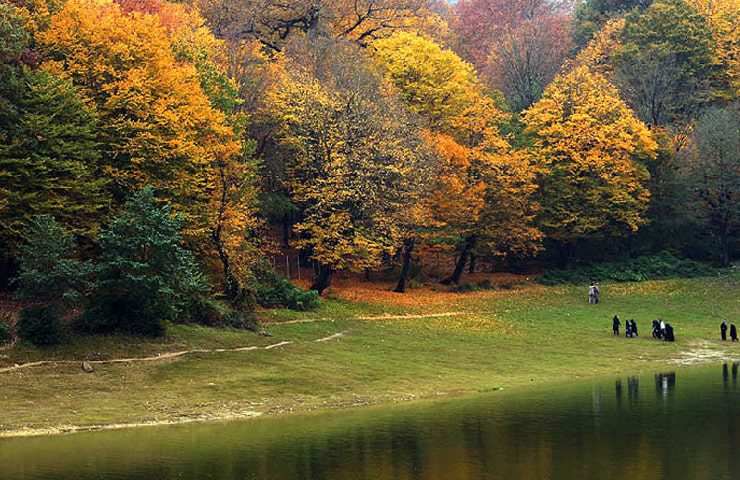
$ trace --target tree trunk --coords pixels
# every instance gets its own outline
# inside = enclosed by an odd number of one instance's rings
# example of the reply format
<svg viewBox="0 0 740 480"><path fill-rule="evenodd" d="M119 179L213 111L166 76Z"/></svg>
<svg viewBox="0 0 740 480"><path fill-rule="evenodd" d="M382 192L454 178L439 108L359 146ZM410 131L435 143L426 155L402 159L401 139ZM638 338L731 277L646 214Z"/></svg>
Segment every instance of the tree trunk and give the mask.
<svg viewBox="0 0 740 480"><path fill-rule="evenodd" d="M398 283L394 291L397 293L405 293L409 274L412 255L415 245L414 239L405 239L403 247L403 261L402 268Z"/></svg>
<svg viewBox="0 0 740 480"><path fill-rule="evenodd" d="M468 273L471 274L475 273L476 263L477 256L473 253L471 253L470 256L470 261L469 266Z"/></svg>
<svg viewBox="0 0 740 480"><path fill-rule="evenodd" d="M320 264L318 274L310 288L312 290L316 290L320 296L326 290L330 286L334 271L332 267Z"/></svg>
<svg viewBox="0 0 740 480"><path fill-rule="evenodd" d="M289 247L290 239L291 222L288 213L285 213L283 217L282 224L283 247Z"/></svg>
<svg viewBox="0 0 740 480"><path fill-rule="evenodd" d="M721 236L721 250L722 248L721 257L721 263L722 267L729 267L732 261L730 251L731 250L730 245L729 235L728 235L723 232Z"/></svg>
<svg viewBox="0 0 740 480"><path fill-rule="evenodd" d="M565 269L571 269L573 265L575 256L575 245L571 243L566 243L562 248L562 257L561 255L562 267Z"/></svg>
<svg viewBox="0 0 740 480"><path fill-rule="evenodd" d="M212 239L222 265L223 275L225 284L224 291L226 298L232 302L235 302L239 296L240 285L234 274L230 263L230 259L221 238L221 227L219 226L212 230Z"/></svg>
<svg viewBox="0 0 740 480"><path fill-rule="evenodd" d="M476 243L476 239L474 235L470 235L465 240L462 252L458 258L456 266L451 276L440 283L444 285L459 284L462 275L469 256Z"/></svg>

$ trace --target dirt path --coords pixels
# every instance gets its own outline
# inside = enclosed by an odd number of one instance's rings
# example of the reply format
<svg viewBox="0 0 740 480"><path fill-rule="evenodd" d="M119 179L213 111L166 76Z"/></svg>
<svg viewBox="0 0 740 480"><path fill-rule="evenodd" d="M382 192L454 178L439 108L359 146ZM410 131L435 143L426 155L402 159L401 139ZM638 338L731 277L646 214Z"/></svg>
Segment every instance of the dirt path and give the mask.
<svg viewBox="0 0 740 480"><path fill-rule="evenodd" d="M192 354L208 353L243 352L262 349L269 350L294 343L290 341L285 341L263 347L251 346L232 348L202 349L194 349L163 353L146 357L135 357L101 360L85 360L91 365L97 365L121 363L148 362L166 360ZM452 311L439 313L423 314L383 315L350 317L349 320L393 320L416 319L478 315L486 312L466 312ZM84 360L41 360L0 368L0 374L38 366L50 365L81 364ZM334 322L336 319L322 318L314 318L272 323L268 322L264 325L282 325L328 321ZM349 331L342 331L314 341L323 342L343 337ZM8 348L13 346L15 342L3 347Z"/></svg>
<svg viewBox="0 0 740 480"><path fill-rule="evenodd" d="M146 362L150 362L171 359L193 354L225 353L234 352L244 352L258 350L270 350L295 343L292 341L283 341L278 343L273 344L262 347L256 346L248 346L232 348L199 349L193 349L171 352L161 353L156 355L144 357L137 357L119 358L103 360L85 360L85 362L91 365L99 365L125 363ZM0 368L0 373L7 373L38 366L51 365L81 365L84 360L44 360L14 365L10 367ZM316 342L324 342L344 337L349 331L342 331L313 341Z"/></svg>
<svg viewBox="0 0 740 480"><path fill-rule="evenodd" d="M233 348L201 349L194 349L163 353L152 356L144 357L134 357L103 360L90 360L86 362L92 365L114 364L119 363L150 362L170 359L192 354L207 353L242 352L256 350L269 350L294 343L291 341L284 341L263 347L253 346L249 346ZM50 365L58 365L81 364L83 360L41 360L43 361L30 362L16 365L9 367L1 368L0 373L6 373L37 366Z"/></svg>
<svg viewBox="0 0 740 480"><path fill-rule="evenodd" d="M342 331L329 336L317 339L315 342L323 342L338 338L345 336L348 331Z"/></svg>

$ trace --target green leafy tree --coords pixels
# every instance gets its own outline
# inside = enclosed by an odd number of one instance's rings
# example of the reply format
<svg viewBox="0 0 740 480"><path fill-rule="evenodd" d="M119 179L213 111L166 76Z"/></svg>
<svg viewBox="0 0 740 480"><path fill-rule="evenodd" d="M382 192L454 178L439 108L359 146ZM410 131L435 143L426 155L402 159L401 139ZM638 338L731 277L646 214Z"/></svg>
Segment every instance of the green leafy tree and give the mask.
<svg viewBox="0 0 740 480"><path fill-rule="evenodd" d="M101 253L98 268L98 279L87 317L88 326L93 330L116 330L154 336L164 334L166 321L175 321L191 302L205 294L208 289L206 278L199 270L192 253L181 245L181 218L172 214L171 205L158 203L150 186L133 195L123 209L101 233L99 239Z"/></svg>
<svg viewBox="0 0 740 480"><path fill-rule="evenodd" d="M21 311L18 328L20 337L37 345L51 345L61 342L62 333L60 317L74 307L79 305L88 283L90 268L89 264L81 262L75 257L75 246L73 238L64 232L62 228L53 217L44 216L33 219L30 227L25 233L19 257L20 271L17 281L19 286L18 299L31 303Z"/></svg>
<svg viewBox="0 0 740 480"><path fill-rule="evenodd" d="M635 9L639 10L646 8L651 4L653 0L584 0L577 4L574 13L574 20L573 35L575 43L580 46L584 46L591 40L595 33L601 29L609 20Z"/></svg>
<svg viewBox="0 0 740 480"><path fill-rule="evenodd" d="M711 109L700 118L694 133L695 148L688 159L688 183L697 195L696 209L705 220L710 234L718 239L720 253L719 257L722 266L729 266L733 258L733 248L737 243L738 227L740 223L740 204L737 200L740 196L740 108L735 105L730 107Z"/></svg>
<svg viewBox="0 0 740 480"><path fill-rule="evenodd" d="M621 36L621 46L615 53L615 81L639 117L650 125L659 126L686 121L711 98L712 83L716 76L713 38L706 19L683 0L661 0L654 3L643 12L635 11L629 15Z"/></svg>
<svg viewBox="0 0 740 480"><path fill-rule="evenodd" d="M30 67L35 58L31 34L25 29L28 19L22 10L3 3L0 8L0 257L5 262L17 254L25 232L35 216L52 214L66 227L79 234L90 234L94 229L101 204L98 192L100 182L92 173L98 158L95 141L95 116L84 104L71 84L47 73L33 72Z"/></svg>

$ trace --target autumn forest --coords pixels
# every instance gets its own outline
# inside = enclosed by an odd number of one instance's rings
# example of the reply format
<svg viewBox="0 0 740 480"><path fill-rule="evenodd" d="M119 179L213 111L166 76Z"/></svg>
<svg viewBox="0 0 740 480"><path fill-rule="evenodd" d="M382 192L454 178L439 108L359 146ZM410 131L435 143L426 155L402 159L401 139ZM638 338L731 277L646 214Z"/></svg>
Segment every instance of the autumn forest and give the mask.
<svg viewBox="0 0 740 480"><path fill-rule="evenodd" d="M80 328L95 331L120 330L159 335L163 321L189 316L205 324L248 324L257 304L271 303L307 308L325 293L338 273L392 279L396 292L409 294L419 278L454 287L473 270L531 272L660 255L722 267L730 265L739 245L740 131L739 6L734 0L392 0L2 0L0 12L0 282L29 303L27 335L33 339L34 322L48 326L48 318L85 309ZM286 256L310 278L309 291L298 289L277 271Z"/></svg>

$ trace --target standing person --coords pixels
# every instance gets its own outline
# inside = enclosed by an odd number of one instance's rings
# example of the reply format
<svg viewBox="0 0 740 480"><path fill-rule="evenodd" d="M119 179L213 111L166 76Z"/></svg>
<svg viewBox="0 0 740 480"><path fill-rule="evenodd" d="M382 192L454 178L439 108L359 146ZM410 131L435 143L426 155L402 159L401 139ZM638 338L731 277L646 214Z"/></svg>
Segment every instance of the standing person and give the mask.
<svg viewBox="0 0 740 480"><path fill-rule="evenodd" d="M720 326L720 330L721 338L722 342L727 340L727 334L728 326L726 320L723 320Z"/></svg>
<svg viewBox="0 0 740 480"><path fill-rule="evenodd" d="M598 304L600 300L600 292L599 288L598 283L594 283L594 296L595 304Z"/></svg>
<svg viewBox="0 0 740 480"><path fill-rule="evenodd" d="M734 323L730 325L730 337L732 342L738 342L738 338L737 331L735 324Z"/></svg>
<svg viewBox="0 0 740 480"><path fill-rule="evenodd" d="M616 314L613 318L613 333L616 337L617 336L619 335L620 321L617 315Z"/></svg>
<svg viewBox="0 0 740 480"><path fill-rule="evenodd" d="M589 284L588 295L588 303L591 304L595 304L596 302L596 288L595 283L592 279Z"/></svg>
<svg viewBox="0 0 740 480"><path fill-rule="evenodd" d="M630 322L628 319L625 323L625 337L628 338L632 338L633 336Z"/></svg>
<svg viewBox="0 0 740 480"><path fill-rule="evenodd" d="M659 321L657 320L653 320L652 323L652 334L653 338L661 338L660 327Z"/></svg>
<svg viewBox="0 0 740 480"><path fill-rule="evenodd" d="M666 324L662 318L661 318L659 323L660 331L660 338L664 338L666 333Z"/></svg>
<svg viewBox="0 0 740 480"><path fill-rule="evenodd" d="M634 337L637 337L638 335L638 330L637 325L634 319L632 319L630 320L631 326L631 330Z"/></svg>
<svg viewBox="0 0 740 480"><path fill-rule="evenodd" d="M674 330L671 324L665 324L664 340L669 342L673 342L675 341Z"/></svg>

